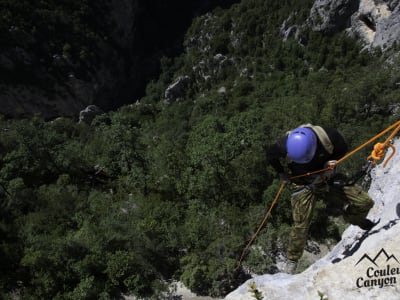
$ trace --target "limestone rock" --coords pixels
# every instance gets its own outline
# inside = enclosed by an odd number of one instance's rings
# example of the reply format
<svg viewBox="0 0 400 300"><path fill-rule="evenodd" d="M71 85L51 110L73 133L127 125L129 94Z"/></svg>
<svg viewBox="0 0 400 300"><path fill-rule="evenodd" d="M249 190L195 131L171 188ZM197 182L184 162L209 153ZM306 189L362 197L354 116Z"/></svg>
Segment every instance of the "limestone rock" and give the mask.
<svg viewBox="0 0 400 300"><path fill-rule="evenodd" d="M313 30L322 32L325 34L333 34L346 28L350 25L349 21L351 16L357 11L359 2L358 0L318 0L314 2L314 3L310 13L310 17L308 20L309 25Z"/></svg>
<svg viewBox="0 0 400 300"><path fill-rule="evenodd" d="M179 99L179 98L183 97L185 90L190 82L191 80L189 76L179 76L172 84L167 87L164 94L165 98L165 102L169 103L170 101Z"/></svg>
<svg viewBox="0 0 400 300"><path fill-rule="evenodd" d="M79 118L79 123L82 123L91 124L91 123L95 117L103 112L100 108L94 105L89 105L89 106L84 109L85 110L80 111Z"/></svg>
<svg viewBox="0 0 400 300"><path fill-rule="evenodd" d="M312 30L321 32L324 34L334 34L344 30L355 37L360 38L367 46L378 47L385 49L389 47L396 42L400 42L400 1L396 0L389 1L363 0L316 0L313 5L308 19L307 24Z"/></svg>

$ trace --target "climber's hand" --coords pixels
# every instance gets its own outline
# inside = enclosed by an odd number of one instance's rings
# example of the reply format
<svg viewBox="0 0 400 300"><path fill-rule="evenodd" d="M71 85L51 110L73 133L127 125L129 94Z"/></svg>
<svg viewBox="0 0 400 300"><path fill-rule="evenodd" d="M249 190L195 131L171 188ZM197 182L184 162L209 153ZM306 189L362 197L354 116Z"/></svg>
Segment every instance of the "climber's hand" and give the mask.
<svg viewBox="0 0 400 300"><path fill-rule="evenodd" d="M328 160L325 164L325 168L334 169L336 168L337 162L336 160L330 160L329 162Z"/></svg>
<svg viewBox="0 0 400 300"><path fill-rule="evenodd" d="M326 170L325 171L321 173L321 177L324 181L328 181L329 180L334 176L336 169L337 161L335 160L330 160L325 163L324 168L326 168Z"/></svg>

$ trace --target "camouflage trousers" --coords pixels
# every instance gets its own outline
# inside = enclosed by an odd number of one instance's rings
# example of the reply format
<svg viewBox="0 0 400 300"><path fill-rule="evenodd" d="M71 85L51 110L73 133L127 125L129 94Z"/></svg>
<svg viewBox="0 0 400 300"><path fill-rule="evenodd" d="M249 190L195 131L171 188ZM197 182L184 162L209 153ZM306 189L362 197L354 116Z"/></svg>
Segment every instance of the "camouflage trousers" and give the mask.
<svg viewBox="0 0 400 300"><path fill-rule="evenodd" d="M307 239L309 229L312 217L313 210L317 199L322 198L326 203L328 211L339 211L343 216L345 221L354 225L359 225L366 217L369 211L372 207L374 203L367 193L358 185L346 186L329 186L325 183L314 186L304 186L292 185L292 191L291 200L293 223L290 234L287 252L288 259L296 261L302 256Z"/></svg>

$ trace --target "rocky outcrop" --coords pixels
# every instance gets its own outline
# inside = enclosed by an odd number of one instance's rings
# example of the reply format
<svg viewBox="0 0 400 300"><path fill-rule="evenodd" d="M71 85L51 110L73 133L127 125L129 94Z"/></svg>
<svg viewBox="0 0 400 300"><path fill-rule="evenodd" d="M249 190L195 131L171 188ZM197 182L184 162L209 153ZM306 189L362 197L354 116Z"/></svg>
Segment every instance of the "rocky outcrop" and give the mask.
<svg viewBox="0 0 400 300"><path fill-rule="evenodd" d="M84 109L85 110L80 111L79 116L79 123L91 124L91 123L96 116L104 112L98 107L94 105L89 105L89 106Z"/></svg>
<svg viewBox="0 0 400 300"><path fill-rule="evenodd" d="M334 34L345 29L351 35L362 40L367 46L376 47L380 47L385 50L396 42L400 42L400 1L396 0L389 1L363 0L341 0L337 1L331 0L318 0L315 1L310 13L307 24L312 30L321 32L325 34Z"/></svg>
<svg viewBox="0 0 400 300"><path fill-rule="evenodd" d="M385 168L380 164L372 170L372 181L369 192L375 203L374 208L370 211L369 218L376 220L380 219L380 223L369 232L365 232L355 226L351 226L343 233L341 242L333 248L331 252L311 266L301 274L291 275L280 273L272 275L264 275L253 278L228 295L225 299L234 300L254 299L248 290L250 282L255 282L257 289L261 292L265 299L271 300L292 299L304 300L311 299L350 299L354 300L377 299L398 300L400 293L400 250L398 246L400 242L400 202L399 198L400 190L400 156L397 152ZM400 148L400 140L395 140L395 147Z"/></svg>
<svg viewBox="0 0 400 300"><path fill-rule="evenodd" d="M310 13L310 17L308 20L308 25L315 31L319 31L325 34L333 34L346 28L350 26L350 17L357 11L359 4L359 0L318 0L314 2L314 3Z"/></svg>
<svg viewBox="0 0 400 300"><path fill-rule="evenodd" d="M363 10L355 17L358 17L358 22L354 22L353 31L358 33L362 32L366 32L370 33L364 39L373 46L379 46L384 49L390 46L395 42L400 42L400 5L399 1L389 1L385 3L372 4L370 1L361 1Z"/></svg>
<svg viewBox="0 0 400 300"><path fill-rule="evenodd" d="M384 49L387 45L387 43L392 43L393 38L400 37L399 32L396 33L396 19L397 13L389 7L389 3L372 1L373 0L360 0L360 6L357 12L352 16L351 21L352 26L347 30L354 35L362 38L368 45L375 46L380 46Z"/></svg>
<svg viewBox="0 0 400 300"><path fill-rule="evenodd" d="M185 90L188 86L191 80L189 76L179 76L175 81L175 82L168 86L164 94L165 99L164 100L165 103L169 103L172 101L176 101L183 97Z"/></svg>

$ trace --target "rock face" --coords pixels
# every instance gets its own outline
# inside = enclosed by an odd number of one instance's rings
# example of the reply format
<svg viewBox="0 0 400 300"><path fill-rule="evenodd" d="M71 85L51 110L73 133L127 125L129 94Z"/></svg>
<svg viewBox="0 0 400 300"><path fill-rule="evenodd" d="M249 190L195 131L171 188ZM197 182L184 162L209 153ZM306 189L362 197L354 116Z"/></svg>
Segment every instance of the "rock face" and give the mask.
<svg viewBox="0 0 400 300"><path fill-rule="evenodd" d="M359 0L318 0L314 2L314 3L310 13L309 24L312 29L316 31L320 31L326 34L332 34L342 30L350 26L350 17L358 10Z"/></svg>
<svg viewBox="0 0 400 300"><path fill-rule="evenodd" d="M80 111L79 116L79 123L82 123L91 124L91 123L96 116L102 113L102 110L98 107L94 105L89 105L89 106L84 109L85 110Z"/></svg>
<svg viewBox="0 0 400 300"><path fill-rule="evenodd" d="M374 22L376 23L376 28L375 35L373 35L373 40L372 44L375 46L380 46L385 48L393 44L395 41L398 42L400 41L400 6L399 1L391 1L385 6L377 6L375 14Z"/></svg>
<svg viewBox="0 0 400 300"><path fill-rule="evenodd" d="M341 0L337 1L331 0L317 0L312 7L308 23L312 30L319 31L325 34L333 34L346 29L352 35L360 38L369 46L376 47L378 46L384 49L391 46L394 42L400 42L400 1L396 0L389 1L365 0Z"/></svg>
<svg viewBox="0 0 400 300"><path fill-rule="evenodd" d="M396 153L394 157L390 160L385 168L380 164L372 170L372 182L368 192L375 202L374 208L370 211L369 218L376 220L380 218L380 223L369 232L365 232L355 226L349 226L342 236L342 240L331 252L311 266L301 274L291 275L280 273L272 275L265 275L252 278L230 294L224 299L235 300L255 299L248 291L250 282L255 282L258 290L263 293L264 299L270 300L293 299L301 300L316 299L350 299L355 300L376 299L395 300L399 299L400 291L400 230L400 154ZM395 140L395 147L400 148L400 140Z"/></svg>
<svg viewBox="0 0 400 300"><path fill-rule="evenodd" d="M184 91L184 90L189 84L191 80L189 76L181 76L177 78L175 82L168 86L164 94L165 99L163 100L167 103L168 103L173 100L177 100L183 95Z"/></svg>

